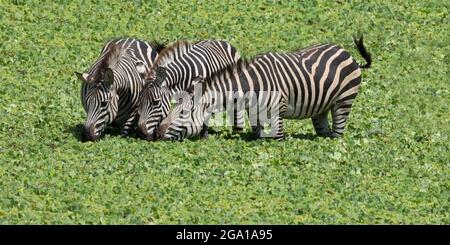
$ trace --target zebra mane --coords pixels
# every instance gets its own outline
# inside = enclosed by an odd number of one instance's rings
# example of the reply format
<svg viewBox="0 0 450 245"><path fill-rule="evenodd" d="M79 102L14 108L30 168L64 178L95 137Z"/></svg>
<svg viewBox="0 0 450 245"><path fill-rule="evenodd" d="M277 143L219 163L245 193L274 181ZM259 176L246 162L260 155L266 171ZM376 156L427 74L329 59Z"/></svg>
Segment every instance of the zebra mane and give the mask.
<svg viewBox="0 0 450 245"><path fill-rule="evenodd" d="M124 55L125 51L122 47L112 42L111 42L103 53L101 57L97 60L89 71L89 75L87 76L86 80L88 83L92 83L99 80L100 77L105 69L109 68L114 69L122 57Z"/></svg>
<svg viewBox="0 0 450 245"><path fill-rule="evenodd" d="M158 56L155 61L153 67L155 68L160 66L164 66L168 63L172 62L176 60L183 55L188 52L191 45L188 41L177 41L175 42L170 44L162 49L160 53L158 50Z"/></svg>

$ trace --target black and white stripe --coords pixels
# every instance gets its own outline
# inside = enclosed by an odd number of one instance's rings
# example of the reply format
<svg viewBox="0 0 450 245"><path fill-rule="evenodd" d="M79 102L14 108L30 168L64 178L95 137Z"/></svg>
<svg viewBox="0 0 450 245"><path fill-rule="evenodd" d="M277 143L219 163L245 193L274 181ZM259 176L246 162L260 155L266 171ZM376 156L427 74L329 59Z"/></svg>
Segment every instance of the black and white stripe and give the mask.
<svg viewBox="0 0 450 245"><path fill-rule="evenodd" d="M122 133L126 135L130 134L137 120L137 112L139 95L144 85L144 81L139 72L147 71L149 70L163 46L159 44L152 44L134 39L128 38L109 41L102 49L99 57L85 74L76 73L77 77L83 82L81 90L81 100L87 115L86 121L84 127L83 140L93 141L100 137L106 125L113 124L121 127ZM139 71L135 68L137 63L142 64Z"/></svg>
<svg viewBox="0 0 450 245"><path fill-rule="evenodd" d="M361 81L361 68L368 68L371 63L371 56L365 49L362 39L354 41L358 50L368 63L360 66L347 51L335 45L330 44L318 45L288 54L270 53L258 57L249 62L240 62L236 65L203 81L199 79L199 84L186 90L191 93L173 109L158 129L159 138L176 140L187 138L206 133L208 119L212 112L224 109L227 103L235 103L235 107L246 109L249 115L250 122L256 137L268 137L279 139L284 138L283 125L283 118L298 119L312 118L315 129L318 135L330 137L338 137L342 135L354 100L357 94ZM329 128L327 115L331 110L333 128ZM266 123L270 125L270 132L263 131ZM231 98L238 98L237 102Z"/></svg>
<svg viewBox="0 0 450 245"><path fill-rule="evenodd" d="M192 78L199 76L208 77L224 68L236 63L240 58L240 54L232 45L227 42L218 40L206 40L192 44L182 41L177 42L171 45L162 51L152 67L149 71L142 74L147 83L141 94L139 110L138 132L143 139L151 140L155 139L156 130L160 123L167 115L170 109L170 99L179 92L183 91L191 85ZM239 126L239 121L243 121L243 116L236 115L235 124ZM137 68L143 71L138 64Z"/></svg>

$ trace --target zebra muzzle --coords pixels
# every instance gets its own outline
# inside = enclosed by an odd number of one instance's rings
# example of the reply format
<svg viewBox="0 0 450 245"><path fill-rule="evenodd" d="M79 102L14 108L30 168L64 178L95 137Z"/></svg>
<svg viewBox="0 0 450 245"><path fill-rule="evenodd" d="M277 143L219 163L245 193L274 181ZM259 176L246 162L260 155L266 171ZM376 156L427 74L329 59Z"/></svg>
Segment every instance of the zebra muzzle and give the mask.
<svg viewBox="0 0 450 245"><path fill-rule="evenodd" d="M82 136L82 141L85 142L90 141L94 141L98 139L100 135L101 134L96 134L95 126L93 125L89 125L91 126L85 126L84 129Z"/></svg>
<svg viewBox="0 0 450 245"><path fill-rule="evenodd" d="M157 138L156 135L156 130L153 131L153 133L149 133L145 124L139 124L138 127L138 134L139 138L145 140L149 141L153 141Z"/></svg>
<svg viewBox="0 0 450 245"><path fill-rule="evenodd" d="M170 124L161 124L158 129L157 132L156 137L161 140L167 140L167 138L165 136L166 131L169 125Z"/></svg>

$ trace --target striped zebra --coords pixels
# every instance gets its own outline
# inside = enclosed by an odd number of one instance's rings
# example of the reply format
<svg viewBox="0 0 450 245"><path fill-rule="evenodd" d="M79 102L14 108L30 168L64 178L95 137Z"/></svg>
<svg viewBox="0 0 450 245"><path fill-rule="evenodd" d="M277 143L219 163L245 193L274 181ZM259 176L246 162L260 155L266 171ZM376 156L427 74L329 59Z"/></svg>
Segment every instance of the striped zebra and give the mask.
<svg viewBox="0 0 450 245"><path fill-rule="evenodd" d="M283 124L283 118L292 119L300 119L311 118L316 132L319 136L338 137L342 135L353 102L357 95L361 80L361 68L368 68L371 64L371 56L364 48L362 36L359 40L354 39L357 49L367 63L363 65L357 63L347 51L335 45L329 44L318 45L288 54L270 53L258 57L248 62L243 61L214 75L209 79L196 78L187 92L158 128L158 138L169 140L178 140L195 136L207 137L207 127L210 114L215 111L223 111L227 103L233 103L237 110L247 110L251 126L257 138L266 137L277 139L284 139ZM328 114L331 110L332 118L332 129L328 124ZM263 129L266 124L270 124L270 133Z"/></svg>
<svg viewBox="0 0 450 245"><path fill-rule="evenodd" d="M157 56L159 51L163 49L163 45L155 43L151 44L143 41L128 38L109 41L102 49L99 57L93 64L87 72L82 74L75 71L77 78L82 81L81 94L81 99L83 107L87 115L82 136L82 141L93 141L99 138L107 125L112 124L116 125L120 127L124 135L129 135L134 127L138 117L137 113L139 94L143 87L144 82L136 68L136 63L142 64L141 70L149 70Z"/></svg>
<svg viewBox="0 0 450 245"><path fill-rule="evenodd" d="M183 41L179 41L167 47L162 51L149 71L142 68L142 63L137 65L138 70L143 71L142 76L146 82L146 86L141 93L139 109L138 133L142 139L153 140L156 138L156 130L161 122L167 115L170 110L170 99L176 96L178 92L183 91L191 85L192 78L199 76L208 77L209 75L219 71L224 68L236 63L240 58L240 54L232 45L227 42L218 40L205 40L193 44ZM234 121L238 128L242 128L238 122L243 122L243 115L239 114Z"/></svg>

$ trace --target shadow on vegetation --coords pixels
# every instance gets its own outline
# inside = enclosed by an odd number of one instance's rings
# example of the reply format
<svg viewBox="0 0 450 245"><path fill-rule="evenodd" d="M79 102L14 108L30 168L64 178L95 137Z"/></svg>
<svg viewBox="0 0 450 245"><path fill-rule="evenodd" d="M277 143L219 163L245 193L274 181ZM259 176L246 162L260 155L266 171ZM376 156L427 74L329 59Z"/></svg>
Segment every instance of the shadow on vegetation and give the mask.
<svg viewBox="0 0 450 245"><path fill-rule="evenodd" d="M82 124L76 124L78 125L71 126L65 131L71 133L73 137L74 137L79 141L81 141L82 137L82 134L84 125Z"/></svg>
<svg viewBox="0 0 450 245"><path fill-rule="evenodd" d="M239 139L246 141L265 140L273 140L270 138L256 138L253 132L252 131L240 132L236 132L232 133L228 132L223 133L220 131L209 130L209 134L212 135L216 135L221 138L228 140L232 140ZM287 138L291 138L303 140L307 140L311 141L316 139L320 136L314 133L307 133L305 134L290 134L285 136L285 140Z"/></svg>
<svg viewBox="0 0 450 245"><path fill-rule="evenodd" d="M80 124L82 123L75 125L69 127L66 131L67 132L72 134L78 141L82 142L82 136L84 128L84 124ZM104 137L104 135L118 136L122 136L121 135L119 128L114 126L107 126L100 139ZM131 137L136 137L133 135L131 135Z"/></svg>
<svg viewBox="0 0 450 245"><path fill-rule="evenodd" d="M263 139L259 139L255 137L253 131L236 132L232 132L225 130L215 129L209 128L209 135L214 135L219 138L227 140L235 140L239 139L244 141L267 140L273 140L269 138ZM71 133L73 137L75 137L78 141L82 142L82 136L84 128L84 125L80 123L76 125L70 126L65 132ZM305 134L290 134L286 137L291 138L303 140L308 140L312 141L318 138L317 134L313 133L307 133ZM119 128L115 126L107 126L105 130L100 139L104 137L104 135L117 136L122 136ZM189 140L202 140L198 136ZM137 135L132 135L128 136L130 137L138 139Z"/></svg>
<svg viewBox="0 0 450 245"><path fill-rule="evenodd" d="M309 140L311 141L316 139L320 137L321 136L319 136L315 133L309 133L303 134L305 133L301 133L299 134L291 134L290 137L297 139L305 140Z"/></svg>

